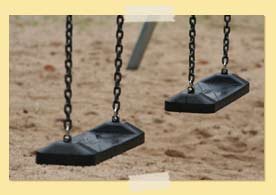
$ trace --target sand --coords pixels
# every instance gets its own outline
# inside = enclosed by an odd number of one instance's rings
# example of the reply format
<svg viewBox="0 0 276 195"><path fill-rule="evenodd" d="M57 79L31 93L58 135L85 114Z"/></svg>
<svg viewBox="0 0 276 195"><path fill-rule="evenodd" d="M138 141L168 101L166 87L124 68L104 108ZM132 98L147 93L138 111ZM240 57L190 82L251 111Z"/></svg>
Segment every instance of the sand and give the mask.
<svg viewBox="0 0 276 195"><path fill-rule="evenodd" d="M158 24L143 60L140 69L136 71L126 71L125 69L140 30L142 24L132 23L125 24L124 51L124 60L121 103L121 117L144 131L146 135L146 142L138 147L95 166L87 167L55 166L35 165L35 150L63 137L63 110L64 100L63 96L64 82L64 16L10 16L10 180L127 180L129 175L133 175L168 171L172 180L264 180L264 16L233 16L232 21L230 60L229 69L250 82L250 93L215 114L170 113L164 111L164 100L187 87L188 43L188 17L177 15L175 23L162 23ZM74 125L73 136L111 119L112 111L111 105L113 85L115 30L115 16L75 16L74 21L74 48L73 115ZM198 16L197 28L196 80L219 71L221 67L223 18L218 16Z"/></svg>

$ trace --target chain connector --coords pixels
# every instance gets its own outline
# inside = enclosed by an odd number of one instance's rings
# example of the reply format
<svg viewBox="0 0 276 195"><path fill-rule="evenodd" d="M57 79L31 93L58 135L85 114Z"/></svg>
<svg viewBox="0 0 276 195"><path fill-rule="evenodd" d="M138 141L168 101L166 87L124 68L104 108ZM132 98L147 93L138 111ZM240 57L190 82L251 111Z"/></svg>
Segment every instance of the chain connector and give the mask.
<svg viewBox="0 0 276 195"><path fill-rule="evenodd" d="M120 121L119 112L118 114L119 109L117 108L119 108L117 104L115 104L115 106L113 110L112 122L120 122Z"/></svg>
<svg viewBox="0 0 276 195"><path fill-rule="evenodd" d="M228 73L228 69L224 67L223 67L221 71L221 74L227 75Z"/></svg>
<svg viewBox="0 0 276 195"><path fill-rule="evenodd" d="M70 132L72 128L70 126L67 122L66 124L65 132L66 130L66 132Z"/></svg>
<svg viewBox="0 0 276 195"><path fill-rule="evenodd" d="M189 85L187 89L189 94L194 93L194 87L192 81L189 81Z"/></svg>
<svg viewBox="0 0 276 195"><path fill-rule="evenodd" d="M67 134L66 133L63 137L63 141L66 143L68 143L72 141L72 139L71 135Z"/></svg>
<svg viewBox="0 0 276 195"><path fill-rule="evenodd" d="M118 115L114 114L112 117L112 122L120 122L120 117Z"/></svg>

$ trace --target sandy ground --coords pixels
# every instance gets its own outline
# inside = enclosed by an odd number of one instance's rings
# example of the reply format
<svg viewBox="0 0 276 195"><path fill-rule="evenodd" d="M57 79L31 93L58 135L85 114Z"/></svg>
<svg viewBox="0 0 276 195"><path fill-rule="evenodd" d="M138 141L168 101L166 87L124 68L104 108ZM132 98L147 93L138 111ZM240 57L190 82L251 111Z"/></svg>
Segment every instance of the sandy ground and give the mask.
<svg viewBox="0 0 276 195"><path fill-rule="evenodd" d="M172 180L264 180L264 18L259 16L234 16L232 24L230 59L229 69L250 81L251 89L250 93L215 114L208 115L164 112L164 100L187 86L188 18L184 16L176 16L176 23L162 23L158 24L139 71L127 71L122 69L124 75L122 83L123 91L121 98L122 104L121 117L146 132L145 144L104 162L96 167L46 166L35 165L35 150L63 137L62 134L63 105L64 73L64 16L10 16L10 23L10 180L125 180L130 175L168 171ZM112 114L113 67L115 37L115 16L75 16L74 21L74 64L73 103L74 135L89 129L110 119ZM222 50L222 32L223 18L216 16L198 16L197 28L196 80L220 70ZM124 62L128 61L142 24L126 23L125 28L124 46Z"/></svg>

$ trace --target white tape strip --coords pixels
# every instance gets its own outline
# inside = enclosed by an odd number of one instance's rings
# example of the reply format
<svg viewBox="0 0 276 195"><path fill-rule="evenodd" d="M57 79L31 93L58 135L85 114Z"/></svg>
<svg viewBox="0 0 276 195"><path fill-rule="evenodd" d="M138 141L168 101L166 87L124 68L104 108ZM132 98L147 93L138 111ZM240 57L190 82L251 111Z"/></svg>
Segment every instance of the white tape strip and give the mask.
<svg viewBox="0 0 276 195"><path fill-rule="evenodd" d="M139 6L127 7L126 6L125 22L173 22L175 21L172 7L163 7L153 6L151 7Z"/></svg>
<svg viewBox="0 0 276 195"><path fill-rule="evenodd" d="M129 185L131 190L136 192L140 191L149 190L156 190L168 188L170 184L170 180L168 172L163 172L161 173L157 173L147 174L141 175L129 176Z"/></svg>

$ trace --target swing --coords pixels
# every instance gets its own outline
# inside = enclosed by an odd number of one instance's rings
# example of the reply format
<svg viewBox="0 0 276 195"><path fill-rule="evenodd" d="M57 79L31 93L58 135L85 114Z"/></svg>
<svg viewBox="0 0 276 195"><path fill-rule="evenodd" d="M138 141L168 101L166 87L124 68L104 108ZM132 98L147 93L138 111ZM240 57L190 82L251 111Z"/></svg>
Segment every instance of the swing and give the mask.
<svg viewBox="0 0 276 195"><path fill-rule="evenodd" d="M78 166L82 166L95 165L107 159L111 158L137 146L144 143L144 132L127 122L124 123L120 122L119 112L120 108L120 104L119 97L121 93L120 81L122 77L120 71L122 64L121 55L123 51L122 38L123 40L123 30L124 18L121 14L117 16L117 28L116 37L117 41L116 48L115 70L114 79L115 85L113 93L114 93L113 109L114 113L111 121L106 122L98 126L93 129L79 135L71 137L70 133L72 128L71 112L72 112L71 100L72 94L71 86L72 80L72 37L73 31L72 17L70 14L66 19L66 44L65 49L66 53L65 68L66 68L65 81L66 87L64 93L66 102L64 108L66 118L64 121L65 134L62 141L55 142L37 151L36 156L36 163L39 164L73 165Z"/></svg>
<svg viewBox="0 0 276 195"><path fill-rule="evenodd" d="M189 72L188 76L189 84L188 88L186 90L182 91L176 95L165 101L165 111L178 112L203 113L214 113L219 110L236 100L244 95L249 92L249 82L241 78L237 75L228 73L227 65L229 60L228 56L230 27L231 15L225 15L224 18L225 25L224 27L223 54L222 61L223 67L221 73L217 73L201 80L194 85L195 73L194 75L195 61L195 41L196 33L195 29L196 21L196 17L192 15L189 20L190 24L190 28L189 35L190 39L189 46L190 55L189 56Z"/></svg>

